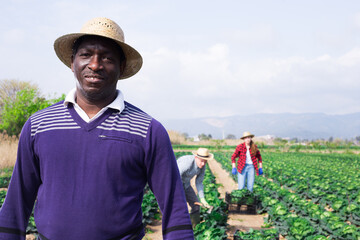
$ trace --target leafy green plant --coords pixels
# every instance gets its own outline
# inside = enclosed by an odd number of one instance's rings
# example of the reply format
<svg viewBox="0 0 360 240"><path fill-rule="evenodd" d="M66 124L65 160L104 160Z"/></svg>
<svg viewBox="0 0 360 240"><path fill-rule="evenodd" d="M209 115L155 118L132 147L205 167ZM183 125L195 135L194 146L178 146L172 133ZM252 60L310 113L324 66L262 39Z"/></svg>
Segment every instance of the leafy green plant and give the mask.
<svg viewBox="0 0 360 240"><path fill-rule="evenodd" d="M1 113L0 131L6 131L8 135L19 135L23 126L26 121L31 115L37 111L47 107L65 98L65 95L63 95L59 98L48 100L40 96L38 89L31 88L29 89L24 89L17 92L15 99L8 98L3 101L4 103Z"/></svg>
<svg viewBox="0 0 360 240"><path fill-rule="evenodd" d="M6 175L0 176L0 188L7 188L10 182L11 177L11 173L10 176Z"/></svg>
<svg viewBox="0 0 360 240"><path fill-rule="evenodd" d="M238 190L233 190L230 194L230 199L229 197L230 203L250 205L256 204L256 197L253 192L252 192L247 189L236 189Z"/></svg>
<svg viewBox="0 0 360 240"><path fill-rule="evenodd" d="M7 191L3 190L1 190L0 193L0 207L1 207L5 199L5 198Z"/></svg>
<svg viewBox="0 0 360 240"><path fill-rule="evenodd" d="M226 229L227 223L226 203L221 198L220 200L220 195L217 189L219 185L217 184L214 176L209 168L206 168L204 180L203 182L204 186L204 191L205 197L210 205L214 207L211 212L205 208L201 208L201 218L202 222L195 227L194 231L195 239L200 240L211 239L227 239Z"/></svg>
<svg viewBox="0 0 360 240"><path fill-rule="evenodd" d="M155 196L150 189L148 185L145 188L145 193L143 199L142 206L141 204L143 216L143 223L145 226L152 223L154 219L159 219L159 209Z"/></svg>
<svg viewBox="0 0 360 240"><path fill-rule="evenodd" d="M288 232L289 237L287 239L291 240L292 239L297 239L301 240L314 235L315 231L314 227L313 227L309 221L303 218L293 217L295 218L288 218L286 221L287 226L288 224L289 234Z"/></svg>
<svg viewBox="0 0 360 240"><path fill-rule="evenodd" d="M279 239L279 233L277 229L258 230L251 229L247 232L238 231L235 231L234 236L234 240L248 240L252 239L263 240L274 240Z"/></svg>
<svg viewBox="0 0 360 240"><path fill-rule="evenodd" d="M33 234L33 233L37 234L38 232L35 222L34 217L34 213L32 213L29 219L28 225L26 231L27 234Z"/></svg>

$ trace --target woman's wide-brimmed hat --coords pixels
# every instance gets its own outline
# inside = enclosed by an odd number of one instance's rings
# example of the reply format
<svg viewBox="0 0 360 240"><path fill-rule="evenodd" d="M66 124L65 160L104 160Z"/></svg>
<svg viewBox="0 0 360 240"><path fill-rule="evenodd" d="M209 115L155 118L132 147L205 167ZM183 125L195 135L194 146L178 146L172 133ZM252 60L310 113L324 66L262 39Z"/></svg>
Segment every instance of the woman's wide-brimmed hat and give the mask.
<svg viewBox="0 0 360 240"><path fill-rule="evenodd" d="M243 139L247 137L251 137L252 138L255 136L249 132L244 132L242 137L240 138Z"/></svg>
<svg viewBox="0 0 360 240"><path fill-rule="evenodd" d="M95 18L90 20L84 24L79 33L73 33L62 36L55 40L54 44L54 48L56 53L59 58L64 64L70 68L71 64L72 48L74 43L79 37L87 35L93 35L108 38L116 42L120 46L124 53L126 60L126 65L123 72L118 80L128 78L132 76L138 72L142 66L143 61L141 55L132 47L125 43L124 34L120 26L113 21L107 18L99 17L101 18Z"/></svg>
<svg viewBox="0 0 360 240"><path fill-rule="evenodd" d="M210 151L206 148L200 148L196 151L192 151L193 154L198 157L206 160L210 160L214 158L213 157L214 155L208 152Z"/></svg>

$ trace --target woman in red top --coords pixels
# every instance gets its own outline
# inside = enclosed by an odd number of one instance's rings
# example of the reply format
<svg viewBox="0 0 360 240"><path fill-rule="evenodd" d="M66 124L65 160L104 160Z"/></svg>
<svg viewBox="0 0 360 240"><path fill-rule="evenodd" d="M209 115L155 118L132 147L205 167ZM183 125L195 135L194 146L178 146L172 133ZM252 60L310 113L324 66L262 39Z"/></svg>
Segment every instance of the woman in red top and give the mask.
<svg viewBox="0 0 360 240"><path fill-rule="evenodd" d="M237 173L238 177L238 189L243 189L245 186L245 182L247 179L247 188L251 191L253 191L253 187L255 178L255 170L257 175L263 175L262 168L262 159L259 151L257 147L251 139L255 136L249 132L244 132L242 137L240 138L244 140L244 143L238 145L235 150L231 158L232 162L232 175ZM237 167L235 163L238 157Z"/></svg>

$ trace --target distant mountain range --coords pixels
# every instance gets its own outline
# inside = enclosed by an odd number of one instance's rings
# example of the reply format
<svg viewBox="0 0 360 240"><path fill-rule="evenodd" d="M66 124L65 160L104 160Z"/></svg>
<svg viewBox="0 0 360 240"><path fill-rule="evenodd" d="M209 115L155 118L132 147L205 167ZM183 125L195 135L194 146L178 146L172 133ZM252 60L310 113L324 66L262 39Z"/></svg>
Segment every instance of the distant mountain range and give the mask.
<svg viewBox="0 0 360 240"><path fill-rule="evenodd" d="M276 137L306 139L310 140L317 139L328 139L331 137L335 138L350 139L360 135L360 112L358 113L339 115L331 115L320 113L308 113L294 114L290 113L272 114L263 114L265 113L246 115L239 115L227 117L215 117L188 119L166 120L162 122L166 129L186 133L190 136L196 136L203 133L207 135L211 134L212 138L217 139L221 139L229 134L233 134L239 139L244 131L249 131L253 133L257 136L272 135Z"/></svg>

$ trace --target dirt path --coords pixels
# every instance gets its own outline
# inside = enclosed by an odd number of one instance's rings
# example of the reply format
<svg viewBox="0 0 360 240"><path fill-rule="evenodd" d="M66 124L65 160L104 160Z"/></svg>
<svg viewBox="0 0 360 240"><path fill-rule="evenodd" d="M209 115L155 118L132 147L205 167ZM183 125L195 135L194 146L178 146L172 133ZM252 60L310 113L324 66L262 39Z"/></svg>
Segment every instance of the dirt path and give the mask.
<svg viewBox="0 0 360 240"><path fill-rule="evenodd" d="M229 229L227 233L230 240L234 234L235 230L248 231L251 227L255 230L259 230L263 224L263 220L264 216L262 215L235 214L229 213L228 218ZM216 182L222 185L218 188L221 198L225 198L225 193L237 189L237 184L225 170L221 166L221 164L215 161L208 161L209 166L212 172L216 178Z"/></svg>
<svg viewBox="0 0 360 240"><path fill-rule="evenodd" d="M264 216L262 215L233 214L229 212L228 219L229 229L227 233L229 237L229 239L233 239L233 235L236 230L247 231L251 228L259 230L263 224L263 220ZM221 166L222 165L214 160L208 162L209 167L216 178L216 182L221 185L218 190L221 198L225 198L225 193L237 189L237 184ZM161 220L156 222L152 225L147 227L152 231L146 234L144 240L162 240L162 229ZM195 182L193 178L191 184L196 192Z"/></svg>
<svg viewBox="0 0 360 240"><path fill-rule="evenodd" d="M150 230L150 232L146 233L144 239L145 240L159 240L163 239L162 236L162 224L161 220L160 220L152 222L152 225L148 225L146 228Z"/></svg>

